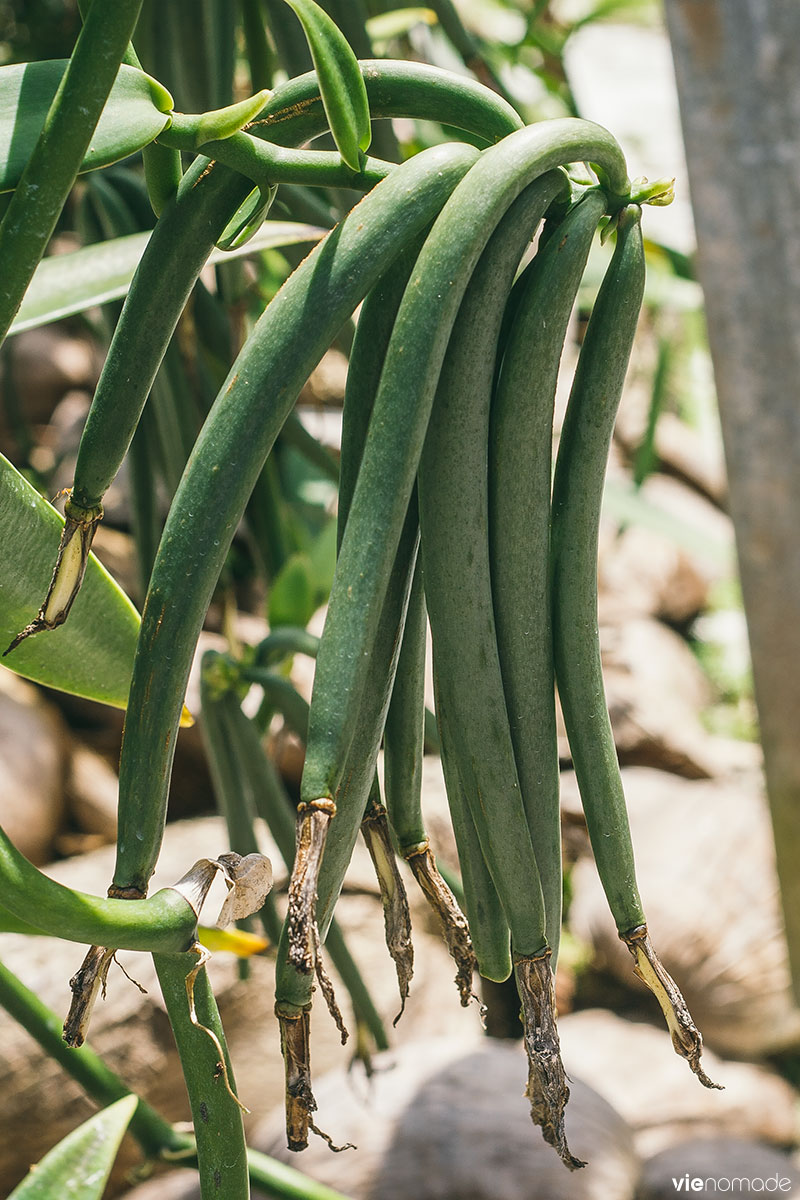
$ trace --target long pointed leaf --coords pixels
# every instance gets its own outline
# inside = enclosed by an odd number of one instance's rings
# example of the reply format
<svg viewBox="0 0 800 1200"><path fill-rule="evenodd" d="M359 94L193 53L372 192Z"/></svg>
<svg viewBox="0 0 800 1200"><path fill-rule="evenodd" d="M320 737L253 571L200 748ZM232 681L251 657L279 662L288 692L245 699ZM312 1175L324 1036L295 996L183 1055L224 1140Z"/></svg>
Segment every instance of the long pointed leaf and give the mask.
<svg viewBox="0 0 800 1200"><path fill-rule="evenodd" d="M150 236L150 232L142 232L87 246L71 253L47 258L40 263L8 335L27 330L125 296ZM245 244L229 251L214 250L208 260L211 264L286 246L319 241L329 231L312 225L276 221L265 223L261 230Z"/></svg>
<svg viewBox="0 0 800 1200"><path fill-rule="evenodd" d="M27 639L1 662L19 674L51 687L122 708L126 707L135 648L139 629L139 617L131 602L94 557L90 556L83 587L68 623L43 637ZM0 454L0 635L1 651L35 614L35 607L46 591L64 520Z"/></svg>
<svg viewBox="0 0 800 1200"><path fill-rule="evenodd" d="M78 1200L100 1200L122 1140L138 1103L138 1097L131 1095L122 1098L101 1111L70 1133L41 1160L11 1194L8 1200Z"/></svg>
<svg viewBox="0 0 800 1200"><path fill-rule="evenodd" d="M0 192L14 189L29 159L46 119L49 109L68 64L68 60L49 60L39 62L9 65L0 69ZM169 92L148 75L132 67L121 66L81 167L82 171L90 170L122 159L155 139L168 123L173 100Z"/></svg>

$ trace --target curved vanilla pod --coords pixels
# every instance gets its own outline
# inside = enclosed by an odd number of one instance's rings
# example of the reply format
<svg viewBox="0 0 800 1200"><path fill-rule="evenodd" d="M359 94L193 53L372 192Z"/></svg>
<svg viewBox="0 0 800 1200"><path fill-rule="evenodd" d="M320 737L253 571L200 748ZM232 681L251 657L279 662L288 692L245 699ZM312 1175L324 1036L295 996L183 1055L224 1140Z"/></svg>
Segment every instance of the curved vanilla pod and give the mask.
<svg viewBox="0 0 800 1200"><path fill-rule="evenodd" d="M344 803L343 777L374 650L376 633L401 530L405 521L442 361L463 293L495 226L527 185L558 165L588 158L605 166L615 190L625 195L630 188L621 151L609 133L592 123L565 119L518 131L484 153L450 198L425 241L399 309L375 401L370 428L377 432L367 440L334 578L325 630L320 644L309 725L309 739L301 788L301 810L308 818L302 842L304 864L322 855L327 830L338 805L350 822L362 814ZM309 970L314 958L313 877L302 871L296 875L295 904L289 914L291 957ZM517 915L517 944L536 940ZM563 1122L553 1105L553 1139L563 1142ZM298 1032L291 1056L308 1044ZM546 952L542 911L540 950ZM532 852L531 863L543 908Z"/></svg>
<svg viewBox="0 0 800 1200"><path fill-rule="evenodd" d="M554 230L529 267L518 298L492 403L489 442L492 449L489 474L489 538L493 599L498 648L515 761L544 896L547 938L555 970L561 929L562 887L559 787L548 560L549 556L552 433L554 400L561 353L572 308L595 231L606 210L606 198L601 191L589 191Z"/></svg>
<svg viewBox="0 0 800 1200"><path fill-rule="evenodd" d="M512 970L509 927L489 869L487 865L459 772L456 754L447 724L447 718L441 704L434 662L434 682L436 717L440 733L441 761L450 813L458 852L465 908L469 927L469 933L480 975L497 983L507 980Z"/></svg>
<svg viewBox="0 0 800 1200"><path fill-rule="evenodd" d="M400 254L364 302L361 310L352 349L343 409L337 540L340 549L361 464L378 385L399 306L424 236ZM376 641L375 658L363 699L358 724L349 749L350 762L364 760L374 763L384 728L397 667L418 548L418 518L416 502L413 498L405 523L381 620L382 633ZM377 772L371 782L360 827L375 868L382 901L387 948L396 966L401 1006L395 1025L404 1009L413 972L413 950L408 899L391 842L386 811L382 803ZM341 819L332 838L352 850L353 821ZM348 813L354 817L362 799L348 801Z"/></svg>
<svg viewBox="0 0 800 1200"><path fill-rule="evenodd" d="M267 308L238 357L203 427L171 509L152 574L136 656L120 768L119 840L115 887L144 891L158 853L163 830L166 796L180 709L194 649L207 606L256 477L303 383L344 321L404 245L416 238L478 156L476 150L451 144L426 151L396 169L300 265Z"/></svg>
<svg viewBox="0 0 800 1200"><path fill-rule="evenodd" d="M367 93L372 119L408 118L433 120L466 131L490 144L496 143L508 134L523 127L523 122L512 106L494 92L474 80L427 64L377 59L359 62ZM261 114L249 128L250 132L281 144L288 144L284 129L292 130L288 137L292 144L302 144L319 134L326 126L323 106L316 74L312 72L299 76L276 88Z"/></svg>
<svg viewBox="0 0 800 1200"><path fill-rule="evenodd" d="M525 186L557 165L588 157L604 160L615 179L615 186L624 194L629 186L620 149L608 132L588 122L563 119L518 131L483 153L437 219L423 247L401 305L387 355L372 419L377 436L368 438L334 578L325 631L319 649L307 755L301 790L304 804L334 798L369 668L371 647L400 530L407 511L439 373L459 303L477 261L498 221Z"/></svg>
<svg viewBox="0 0 800 1200"><path fill-rule="evenodd" d="M24 858L0 828L0 882L4 908L42 933L76 942L103 941L106 946L124 949L158 951L184 951L194 942L198 914L188 900L174 888L163 888L148 900L130 904L118 900L101 898L72 890L46 876Z"/></svg>
<svg viewBox="0 0 800 1200"><path fill-rule="evenodd" d="M463 1007L472 999L472 981L476 963L467 922L455 897L438 870L425 827L421 808L422 766L424 747L424 700L427 618L421 564L417 561L396 674L384 732L384 780L386 811L401 855L408 862L423 893L441 923L444 939L457 968L456 981Z"/></svg>
<svg viewBox="0 0 800 1200"><path fill-rule="evenodd" d="M488 532L488 438L491 391L503 312L519 261L537 226L565 182L562 172L551 172L529 185L508 209L477 264L459 310L441 372L419 469L419 493L423 564L439 692L471 812L511 933L514 971L522 1005L529 1066L528 1091L533 1119L570 1169L583 1165L568 1151L563 1114L569 1094L555 1030L554 997L541 884L517 774L502 681L492 603Z"/></svg>
<svg viewBox="0 0 800 1200"><path fill-rule="evenodd" d="M290 888L290 911L279 949L276 985L276 1012L282 1027L282 1046L287 1053L287 1133L290 1146L298 1150L306 1144L314 1105L309 1062L301 1057L309 1048L308 1013L311 1005L312 967L320 967L318 947L325 938L360 826L374 852L383 897L392 901L387 928L395 942L389 947L397 967L402 1003L407 991L412 966L409 924L393 856L381 852L383 823L378 821L378 807L367 803L376 786L375 765L390 696L418 544L418 518L415 504L406 516L380 616L372 660L360 706L357 727L346 750L341 787L335 799L340 811L326 840L327 813L320 805L299 808L296 864ZM346 526L387 345L391 336L395 315L418 249L416 240L394 261L369 294L362 307L352 351L344 404L338 523L339 541ZM373 819L364 823L365 805Z"/></svg>
<svg viewBox="0 0 800 1200"><path fill-rule="evenodd" d="M560 440L554 484L551 553L554 656L559 693L573 761L598 872L620 934L634 956L636 972L653 991L666 1017L674 1046L706 1086L714 1086L699 1066L703 1043L678 990L652 950L635 875L635 866L624 794L604 692L597 621L597 554L599 519L607 457L643 295L645 267L638 206L630 205L620 212L615 251L600 290L585 335Z"/></svg>

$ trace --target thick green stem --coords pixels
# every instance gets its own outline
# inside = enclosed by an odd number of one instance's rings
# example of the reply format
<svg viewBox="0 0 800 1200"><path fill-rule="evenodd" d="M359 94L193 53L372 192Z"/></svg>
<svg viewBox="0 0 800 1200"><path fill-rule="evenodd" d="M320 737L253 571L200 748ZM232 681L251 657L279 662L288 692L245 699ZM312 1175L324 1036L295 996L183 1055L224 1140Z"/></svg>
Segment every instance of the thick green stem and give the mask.
<svg viewBox="0 0 800 1200"><path fill-rule="evenodd" d="M82 162L125 53L141 8L141 0L95 0L79 35L73 54L35 147L0 226L0 261L3 265L0 287L0 342L5 337L48 242Z"/></svg>
<svg viewBox="0 0 800 1200"><path fill-rule="evenodd" d="M159 144L194 153L200 153L227 166L263 186L285 183L295 183L310 186L324 186L354 188L360 191L368 190L392 169L392 165L373 158L367 158L362 169L357 171L346 165L336 151L284 149L241 131L223 139L198 143L196 130L200 118L175 113L171 126L158 138Z"/></svg>
<svg viewBox="0 0 800 1200"><path fill-rule="evenodd" d="M83 943L94 943L113 948L167 952L185 950L193 941L198 917L191 906L174 888L163 889L148 900L130 901L100 898L70 889L47 877L23 857L0 828L0 877L4 907L22 921L51 936Z"/></svg>
<svg viewBox="0 0 800 1200"><path fill-rule="evenodd" d="M191 995L186 986L199 962L196 954L167 955L154 955L155 965L181 1061L192 1111L201 1187L202 1200L246 1200L250 1196L246 1150L241 1107L235 1096L233 1075L215 999L204 966L195 974ZM192 1020L192 1010L196 1010L196 1021Z"/></svg>

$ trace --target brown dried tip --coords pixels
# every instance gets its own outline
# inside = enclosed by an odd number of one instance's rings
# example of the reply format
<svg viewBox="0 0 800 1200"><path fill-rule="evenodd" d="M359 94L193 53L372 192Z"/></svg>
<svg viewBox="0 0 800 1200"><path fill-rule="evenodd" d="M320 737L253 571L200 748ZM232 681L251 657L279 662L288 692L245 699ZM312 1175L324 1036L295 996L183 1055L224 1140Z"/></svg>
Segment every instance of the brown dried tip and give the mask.
<svg viewBox="0 0 800 1200"><path fill-rule="evenodd" d="M309 1034L310 1030L310 1008L296 1015L286 1015L276 1007L285 1072L285 1097L287 1142L289 1150L298 1151L307 1148L310 1114L317 1108L311 1087Z"/></svg>
<svg viewBox="0 0 800 1200"><path fill-rule="evenodd" d="M307 1148L309 1130L321 1137L335 1153L356 1148L348 1143L342 1146L336 1146L330 1137L314 1124L311 1115L317 1108L311 1085L310 1060L310 1006L299 1013L287 1014L276 1005L276 1014L280 1028L281 1046L285 1068L285 1095L287 1142L289 1150L300 1151Z"/></svg>
<svg viewBox="0 0 800 1200"><path fill-rule="evenodd" d="M573 1156L568 1148L564 1124L565 1109L570 1094L562 1061L555 1016L555 997L549 950L537 957L520 957L515 960L514 972L522 1007L524 1038L529 1070L526 1094L530 1101L532 1120L541 1127L545 1141L557 1151L565 1165L571 1170L586 1166L585 1162Z"/></svg>
<svg viewBox="0 0 800 1200"><path fill-rule="evenodd" d="M44 630L53 630L65 622L82 584L97 523L102 518L102 509L94 510L83 519L68 515L62 533L54 569L45 599L36 617L22 630L18 633L3 653L3 657L11 653L22 641Z"/></svg>
<svg viewBox="0 0 800 1200"><path fill-rule="evenodd" d="M75 1048L83 1046L94 1004L100 991L105 995L106 983L110 965L114 957L115 951L100 946L91 946L79 968L69 982L72 998L69 1011L63 1027L63 1039L68 1046Z"/></svg>
<svg viewBox="0 0 800 1200"><path fill-rule="evenodd" d="M467 919L462 912L455 897L437 868L435 857L426 843L422 848L406 853L406 859L419 885L430 905L441 921L444 936L449 952L457 967L456 984L460 993L461 1005L467 1007L473 997L473 975L477 967Z"/></svg>
<svg viewBox="0 0 800 1200"><path fill-rule="evenodd" d="M385 808L378 804L372 804L360 827L374 865L379 885L383 908L386 946L395 965L402 1008L392 1023L396 1025L403 1013L413 972L414 957L408 900L391 841Z"/></svg>
<svg viewBox="0 0 800 1200"><path fill-rule="evenodd" d="M306 974L314 970L319 937L316 922L316 905L318 878L327 834L328 825L336 810L333 800L323 798L298 806L295 861L289 885L287 918L289 943L288 959L293 966Z"/></svg>
<svg viewBox="0 0 800 1200"><path fill-rule="evenodd" d="M661 963L651 943L646 926L641 926L629 934L620 935L634 958L634 971L655 996L664 1014L675 1051L687 1060L691 1069L706 1088L723 1090L722 1086L715 1083L704 1073L700 1061L703 1047L702 1036L694 1023L683 996L672 978Z"/></svg>

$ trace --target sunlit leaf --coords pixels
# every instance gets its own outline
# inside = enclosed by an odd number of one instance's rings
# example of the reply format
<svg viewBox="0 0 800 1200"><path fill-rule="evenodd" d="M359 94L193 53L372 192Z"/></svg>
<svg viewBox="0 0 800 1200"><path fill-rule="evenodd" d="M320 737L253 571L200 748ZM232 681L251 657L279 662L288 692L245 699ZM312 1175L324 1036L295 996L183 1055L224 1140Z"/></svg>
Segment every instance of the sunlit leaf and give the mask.
<svg viewBox="0 0 800 1200"><path fill-rule="evenodd" d="M87 246L72 253L50 257L40 263L10 331L12 335L125 296L150 236L150 232L142 232ZM293 222L267 222L256 235L229 251L214 250L208 260L213 264L271 249L319 241L328 231L319 227Z"/></svg>
<svg viewBox="0 0 800 1200"><path fill-rule="evenodd" d="M0 192L15 188L36 143L68 62L64 59L11 65L0 68ZM173 106L172 97L164 87L142 71L123 65L110 94L81 167L84 172L120 160L153 141L169 122L169 114Z"/></svg>
<svg viewBox="0 0 800 1200"><path fill-rule="evenodd" d="M138 1097L129 1094L101 1111L70 1133L41 1160L11 1194L9 1200L100 1200L124 1135L137 1107Z"/></svg>
<svg viewBox="0 0 800 1200"><path fill-rule="evenodd" d="M59 628L28 638L1 661L3 665L23 676L56 689L124 708L127 702L140 619L134 606L94 556L90 556L84 583L67 622ZM49 583L64 521L54 508L0 454L0 561L3 565L0 584L0 653L33 617Z"/></svg>

